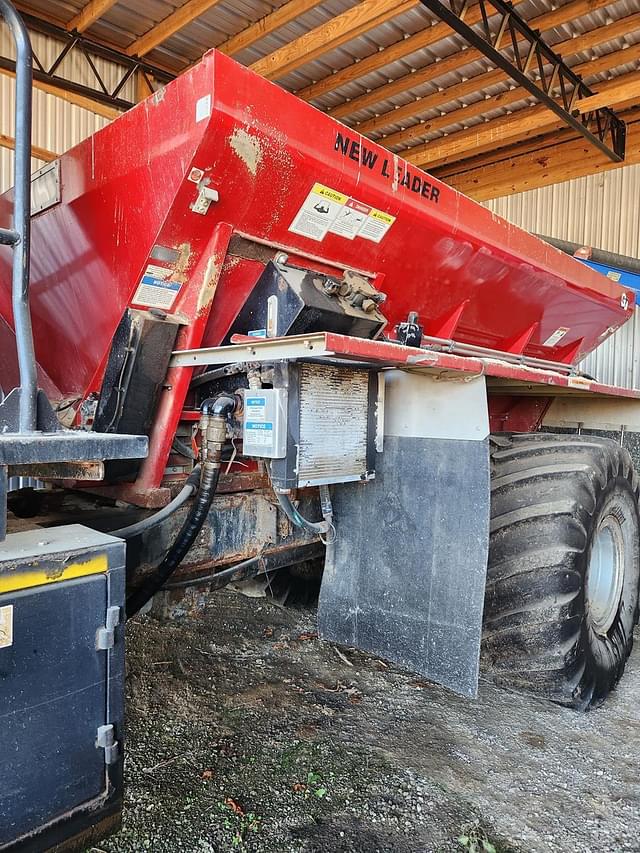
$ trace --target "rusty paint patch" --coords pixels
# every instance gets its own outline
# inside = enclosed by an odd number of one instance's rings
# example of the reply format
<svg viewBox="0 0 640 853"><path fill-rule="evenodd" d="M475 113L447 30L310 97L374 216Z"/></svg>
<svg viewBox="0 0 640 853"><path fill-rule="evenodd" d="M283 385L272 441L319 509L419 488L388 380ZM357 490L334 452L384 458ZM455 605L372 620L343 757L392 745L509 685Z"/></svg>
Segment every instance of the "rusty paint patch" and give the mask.
<svg viewBox="0 0 640 853"><path fill-rule="evenodd" d="M208 309L212 302L216 291L222 267L220 261L213 255L209 260L206 267L203 283L198 296L197 310L199 315Z"/></svg>
<svg viewBox="0 0 640 853"><path fill-rule="evenodd" d="M174 278L178 280L182 283L186 282L187 278L186 274L191 258L191 247L189 243L185 242L176 247L179 254L179 256L174 266Z"/></svg>
<svg viewBox="0 0 640 853"><path fill-rule="evenodd" d="M258 167L262 160L262 151L260 143L257 137L250 135L247 131L242 128L236 128L229 139L230 146L254 177L256 175Z"/></svg>

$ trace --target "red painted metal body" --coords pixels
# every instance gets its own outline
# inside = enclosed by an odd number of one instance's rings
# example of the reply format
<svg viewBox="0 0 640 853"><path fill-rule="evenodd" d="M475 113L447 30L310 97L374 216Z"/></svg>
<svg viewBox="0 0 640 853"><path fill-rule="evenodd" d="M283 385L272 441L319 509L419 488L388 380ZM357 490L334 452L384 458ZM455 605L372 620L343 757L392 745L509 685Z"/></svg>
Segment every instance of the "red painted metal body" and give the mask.
<svg viewBox="0 0 640 853"><path fill-rule="evenodd" d="M370 275L376 287L386 293L387 334L412 311L418 312L426 334L517 354L574 363L630 317L634 295L500 218L221 54L211 52L189 72L60 158L62 201L33 218L32 313L41 383L53 401L78 401L99 390L114 332L126 308L137 303L135 294L149 264L165 264L177 295L169 310L183 319L177 348L219 345L262 270L270 250L285 250L292 260L322 270L355 270ZM187 391L191 368L171 368L156 419L149 456L135 485L124 488L123 494L146 504L165 500L158 490ZM316 182L338 195L345 210L368 213L377 240L328 231L322 240L296 233L290 229ZM17 384L10 302L10 252L0 247L0 382L5 390ZM204 214L192 209L205 188L219 193ZM11 195L0 197L0 225L9 225ZM173 260L156 261L167 249ZM232 250L239 236L245 249Z"/></svg>

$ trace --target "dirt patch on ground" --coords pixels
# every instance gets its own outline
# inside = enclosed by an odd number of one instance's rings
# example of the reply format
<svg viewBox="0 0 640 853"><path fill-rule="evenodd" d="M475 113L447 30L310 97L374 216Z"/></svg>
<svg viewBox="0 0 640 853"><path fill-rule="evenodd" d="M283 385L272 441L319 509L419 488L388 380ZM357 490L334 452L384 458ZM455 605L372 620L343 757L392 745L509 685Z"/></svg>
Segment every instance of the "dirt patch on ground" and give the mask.
<svg viewBox="0 0 640 853"><path fill-rule="evenodd" d="M259 853L375 853L420 853L468 850L473 841L503 852L639 851L640 787L638 782L640 671L637 652L620 688L602 709L583 715L497 688L483 680L478 701L465 700L370 657L322 643L315 636L315 612L309 609L284 609L272 603L224 591L212 596L202 618L163 625L148 617L131 622L128 631L128 687L127 796L123 831L94 849L116 853L247 850Z"/></svg>

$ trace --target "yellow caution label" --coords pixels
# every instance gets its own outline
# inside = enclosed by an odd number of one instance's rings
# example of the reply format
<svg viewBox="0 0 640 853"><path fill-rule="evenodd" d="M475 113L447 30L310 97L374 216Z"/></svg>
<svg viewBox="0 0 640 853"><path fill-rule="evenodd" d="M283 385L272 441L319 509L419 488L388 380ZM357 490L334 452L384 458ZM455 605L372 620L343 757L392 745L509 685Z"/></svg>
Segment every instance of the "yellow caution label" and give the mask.
<svg viewBox="0 0 640 853"><path fill-rule="evenodd" d="M319 183L315 183L312 192L323 197L342 205L346 203L349 197L346 195L325 186Z"/></svg>
<svg viewBox="0 0 640 853"><path fill-rule="evenodd" d="M382 211L376 209L372 209L368 215L373 218L385 223L390 226L395 222L395 217L392 216Z"/></svg>
<svg viewBox="0 0 640 853"><path fill-rule="evenodd" d="M36 567L22 571L10 572L6 574L0 575L0 594L69 580L92 575L106 573L108 568L108 559L106 553L92 558L82 563L75 563L67 565L60 571L50 569L46 571Z"/></svg>

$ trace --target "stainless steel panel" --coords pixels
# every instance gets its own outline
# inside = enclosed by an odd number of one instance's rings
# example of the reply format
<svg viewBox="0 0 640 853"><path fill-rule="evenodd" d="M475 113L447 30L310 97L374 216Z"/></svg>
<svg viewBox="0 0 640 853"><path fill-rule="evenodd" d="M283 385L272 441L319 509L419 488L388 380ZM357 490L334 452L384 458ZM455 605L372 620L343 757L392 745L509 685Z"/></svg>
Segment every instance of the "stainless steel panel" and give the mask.
<svg viewBox="0 0 640 853"><path fill-rule="evenodd" d="M300 439L298 459L298 476L300 485L324 482L339 482L348 479L358 479L367 471L368 377L368 372L344 368L309 364L302 366L300 380Z"/></svg>

